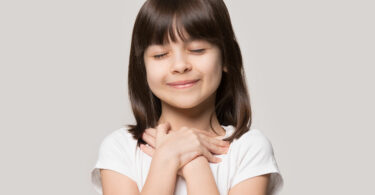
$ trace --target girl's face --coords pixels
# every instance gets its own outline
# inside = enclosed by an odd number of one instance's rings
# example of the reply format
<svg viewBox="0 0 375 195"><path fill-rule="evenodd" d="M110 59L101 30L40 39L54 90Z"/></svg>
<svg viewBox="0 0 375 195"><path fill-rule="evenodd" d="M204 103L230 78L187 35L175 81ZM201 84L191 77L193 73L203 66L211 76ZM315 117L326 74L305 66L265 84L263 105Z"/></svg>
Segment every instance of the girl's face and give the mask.
<svg viewBox="0 0 375 195"><path fill-rule="evenodd" d="M220 83L222 75L222 66L220 49L215 45L203 40L189 40L184 42L176 35L177 40L174 44L170 39L169 44L161 45L151 45L145 50L144 59L148 84L151 90L162 102L178 108L193 108L209 98L213 101L215 100L216 91ZM194 83L184 84L174 83L184 81L195 81Z"/></svg>

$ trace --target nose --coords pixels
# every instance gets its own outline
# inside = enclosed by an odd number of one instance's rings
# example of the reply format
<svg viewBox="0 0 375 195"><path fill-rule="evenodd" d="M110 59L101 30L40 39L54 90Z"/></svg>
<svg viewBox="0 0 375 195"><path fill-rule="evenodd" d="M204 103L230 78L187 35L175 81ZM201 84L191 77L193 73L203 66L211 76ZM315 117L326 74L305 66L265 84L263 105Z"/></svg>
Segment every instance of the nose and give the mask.
<svg viewBox="0 0 375 195"><path fill-rule="evenodd" d="M188 61L186 56L187 55L182 52L177 52L179 53L175 53L174 57L174 61L171 68L171 71L173 74L178 73L182 73L190 71L192 67L191 68L191 64Z"/></svg>

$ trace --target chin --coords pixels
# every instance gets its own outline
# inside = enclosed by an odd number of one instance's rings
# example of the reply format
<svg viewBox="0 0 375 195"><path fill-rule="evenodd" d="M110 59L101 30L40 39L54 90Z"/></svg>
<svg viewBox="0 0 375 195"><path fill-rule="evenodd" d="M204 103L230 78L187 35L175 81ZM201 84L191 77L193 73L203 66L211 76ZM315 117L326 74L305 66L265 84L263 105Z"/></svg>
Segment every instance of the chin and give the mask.
<svg viewBox="0 0 375 195"><path fill-rule="evenodd" d="M173 101L175 102L165 102L171 106L172 106L176 108L184 109L188 109L196 107L196 106L200 104L196 102L179 102Z"/></svg>
<svg viewBox="0 0 375 195"><path fill-rule="evenodd" d="M196 106L200 105L201 101L197 100L199 99L189 98L184 98L174 97L174 99L162 99L162 101L170 106L177 108L184 109L188 109L196 107Z"/></svg>

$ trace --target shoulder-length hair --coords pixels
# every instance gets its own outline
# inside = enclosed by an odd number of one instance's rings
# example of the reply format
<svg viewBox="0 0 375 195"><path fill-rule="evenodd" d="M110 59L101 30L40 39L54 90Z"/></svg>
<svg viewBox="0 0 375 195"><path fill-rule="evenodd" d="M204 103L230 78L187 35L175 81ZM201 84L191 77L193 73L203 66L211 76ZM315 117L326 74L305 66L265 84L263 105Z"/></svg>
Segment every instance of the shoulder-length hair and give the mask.
<svg viewBox="0 0 375 195"><path fill-rule="evenodd" d="M145 130L150 127L155 127L161 114L161 104L160 99L153 94L148 86L144 61L144 53L146 48L152 44L161 44L165 43L169 36L174 43L177 35L185 42L186 38L182 33L185 29L190 38L205 40L218 46L221 52L223 67L226 67L226 72L223 72L221 82L217 90L215 104L215 110L219 123L224 126L231 125L235 127L235 132L229 137L223 140L231 141L240 137L245 133L250 130L251 122L251 112L250 99L247 90L241 52L235 37L227 8L222 0L147 0L141 8L136 18L133 30L129 60L128 77L128 91L133 113L136 120L136 125L128 125L128 131L132 134L134 139L138 140L138 144L145 143L142 139L142 135ZM177 32L176 36L173 27Z"/></svg>

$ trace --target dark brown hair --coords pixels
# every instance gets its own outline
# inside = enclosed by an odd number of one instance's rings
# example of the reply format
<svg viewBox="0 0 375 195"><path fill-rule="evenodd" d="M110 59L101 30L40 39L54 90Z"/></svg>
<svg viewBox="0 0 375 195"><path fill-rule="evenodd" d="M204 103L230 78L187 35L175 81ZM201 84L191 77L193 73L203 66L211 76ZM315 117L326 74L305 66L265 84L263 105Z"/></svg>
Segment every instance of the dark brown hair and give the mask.
<svg viewBox="0 0 375 195"><path fill-rule="evenodd" d="M222 0L147 0L141 8L137 16L133 29L129 61L128 76L128 84L129 96L132 107L132 110L136 120L136 125L128 125L129 131L138 142L138 144L145 143L142 139L142 135L145 129L156 126L161 114L161 104L160 99L151 92L146 79L146 73L144 61L144 53L147 47L152 44L164 44L168 39L168 34L172 41L177 41L175 36L179 36L181 40L185 41L182 31L185 30L190 37L194 39L203 39L218 46L221 52L223 67L226 67L227 71L223 73L221 82L217 90L215 104L215 110L219 123L224 126L231 125L235 126L235 132L229 137L224 140L231 141L238 138L250 129L251 123L251 112L250 99L248 94L240 49L235 37L227 8ZM177 35L173 32L176 27Z"/></svg>

